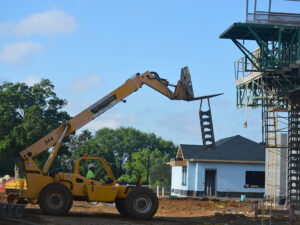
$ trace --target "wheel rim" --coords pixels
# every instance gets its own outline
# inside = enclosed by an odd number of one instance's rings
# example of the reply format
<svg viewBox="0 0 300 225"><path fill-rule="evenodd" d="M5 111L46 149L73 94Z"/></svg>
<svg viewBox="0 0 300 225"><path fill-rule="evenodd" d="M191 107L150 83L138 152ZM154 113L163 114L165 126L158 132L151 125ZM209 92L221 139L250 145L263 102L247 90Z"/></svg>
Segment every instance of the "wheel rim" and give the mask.
<svg viewBox="0 0 300 225"><path fill-rule="evenodd" d="M144 214L150 211L152 206L152 202L150 197L148 196L142 195L144 196L138 196L134 201L134 208L138 213L143 214Z"/></svg>
<svg viewBox="0 0 300 225"><path fill-rule="evenodd" d="M89 202L87 203L93 206L95 206L99 204L101 202Z"/></svg>
<svg viewBox="0 0 300 225"><path fill-rule="evenodd" d="M49 193L46 199L46 202L47 206L53 210L55 210L59 209L63 207L65 203L65 197L62 193L56 192L51 192L53 193Z"/></svg>

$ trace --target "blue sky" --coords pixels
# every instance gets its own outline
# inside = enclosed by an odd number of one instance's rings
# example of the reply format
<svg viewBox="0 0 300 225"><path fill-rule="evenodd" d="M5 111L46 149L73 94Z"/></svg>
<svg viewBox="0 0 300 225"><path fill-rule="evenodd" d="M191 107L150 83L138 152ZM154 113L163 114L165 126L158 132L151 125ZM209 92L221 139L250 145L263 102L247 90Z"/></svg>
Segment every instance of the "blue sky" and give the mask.
<svg viewBox="0 0 300 225"><path fill-rule="evenodd" d="M223 92L224 95L211 100L216 140L238 134L256 141L261 141L261 131L260 110L248 112L248 129L243 128L245 117L245 111L236 109L233 62L243 55L231 41L218 39L219 35L233 23L245 21L245 1L238 0L220 1L215 0L207 1L196 0L180 1L173 0L157 1L125 0L115 1L84 1L68 0L22 1L12 0L3 2L0 8L0 81L25 82L32 84L43 78L50 79L53 83L58 96L67 100L69 105L64 109L74 116L122 84L130 77L138 72L142 73L148 70L155 71L171 83L176 84L182 67L189 66L192 77L195 96L206 95ZM172 101L145 86L137 92L128 97L126 104L121 103L84 127L93 131L106 126L114 128L121 126L131 126L146 132L152 132L176 143L195 144L202 144L198 114L199 102L186 102ZM273 5L273 11L299 12L300 3L277 0Z"/></svg>

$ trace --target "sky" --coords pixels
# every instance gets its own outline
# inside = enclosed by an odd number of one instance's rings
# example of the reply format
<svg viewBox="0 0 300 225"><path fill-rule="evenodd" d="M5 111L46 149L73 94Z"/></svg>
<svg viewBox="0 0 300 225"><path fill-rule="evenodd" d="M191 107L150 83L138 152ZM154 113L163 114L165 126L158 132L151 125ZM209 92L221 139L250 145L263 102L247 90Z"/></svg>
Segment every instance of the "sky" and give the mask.
<svg viewBox="0 0 300 225"><path fill-rule="evenodd" d="M49 79L55 86L55 91L59 97L67 100L68 104L64 109L73 117L121 85L136 72L155 71L172 84L176 84L180 77L181 67L189 66L195 96L200 96L221 93L225 94L211 100L213 123L216 140L238 134L258 142L261 141L261 110L248 110L248 128L243 127L246 118L244 109L236 109L236 94L233 62L243 55L230 40L219 39L219 35L235 22L245 22L246 1L240 0L217 1L191 0L154 0L150 1L132 0L112 0L108 1L92 0L81 1L77 0L32 0L22 1L12 0L2 2L0 9L0 82L24 82L31 86L43 79ZM202 144L198 112L199 102L172 101L146 86L126 98L127 102L118 104L82 128L93 132L104 127L117 128L121 126L133 127L145 132L153 132L157 135L176 144ZM272 10L278 12L289 12L300 13L300 2L273 1ZM258 9L267 11L266 1L259 1Z"/></svg>

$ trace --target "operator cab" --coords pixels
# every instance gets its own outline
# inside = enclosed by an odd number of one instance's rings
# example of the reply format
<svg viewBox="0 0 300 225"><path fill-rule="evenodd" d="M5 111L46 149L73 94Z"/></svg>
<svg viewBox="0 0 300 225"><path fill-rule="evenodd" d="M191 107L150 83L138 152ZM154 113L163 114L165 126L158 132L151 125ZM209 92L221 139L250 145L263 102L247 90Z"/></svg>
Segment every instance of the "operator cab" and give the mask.
<svg viewBox="0 0 300 225"><path fill-rule="evenodd" d="M104 159L97 157L90 157L84 156L86 157L81 157L77 160L78 162L78 167L77 169L75 164L75 174L78 169L78 174L82 176L95 181L101 184L111 184L115 183L115 181L114 177L110 176L108 171L107 170L108 167L110 172L112 176L112 174L109 167L107 163ZM93 174L93 176L90 175Z"/></svg>

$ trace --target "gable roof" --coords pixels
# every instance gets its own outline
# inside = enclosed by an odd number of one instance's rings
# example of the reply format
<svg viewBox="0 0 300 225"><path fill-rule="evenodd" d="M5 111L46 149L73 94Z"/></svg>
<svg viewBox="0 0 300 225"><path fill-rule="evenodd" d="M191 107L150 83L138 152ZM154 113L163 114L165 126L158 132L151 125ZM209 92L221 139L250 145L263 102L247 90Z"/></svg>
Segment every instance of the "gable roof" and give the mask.
<svg viewBox="0 0 300 225"><path fill-rule="evenodd" d="M192 145L180 144L177 156L182 155L183 160L198 161L196 160L223 161L231 161L254 162L265 162L265 151L263 146L253 141L243 137L239 135L234 136L222 139L216 142L216 148L213 150L208 150L204 151L202 145Z"/></svg>

